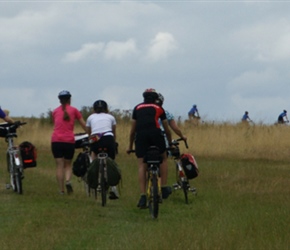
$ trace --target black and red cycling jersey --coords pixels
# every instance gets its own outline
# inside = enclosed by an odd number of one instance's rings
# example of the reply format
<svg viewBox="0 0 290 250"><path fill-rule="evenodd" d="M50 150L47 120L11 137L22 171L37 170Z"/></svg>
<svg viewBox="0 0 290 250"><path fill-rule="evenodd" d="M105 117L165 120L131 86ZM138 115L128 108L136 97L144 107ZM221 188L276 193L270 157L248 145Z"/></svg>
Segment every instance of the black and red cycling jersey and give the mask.
<svg viewBox="0 0 290 250"><path fill-rule="evenodd" d="M166 115L164 109L161 107L153 103L139 103L133 110L132 119L137 121L136 122L136 132L143 131L141 130L146 130L160 128L160 125L158 121L159 119L164 120L166 119Z"/></svg>

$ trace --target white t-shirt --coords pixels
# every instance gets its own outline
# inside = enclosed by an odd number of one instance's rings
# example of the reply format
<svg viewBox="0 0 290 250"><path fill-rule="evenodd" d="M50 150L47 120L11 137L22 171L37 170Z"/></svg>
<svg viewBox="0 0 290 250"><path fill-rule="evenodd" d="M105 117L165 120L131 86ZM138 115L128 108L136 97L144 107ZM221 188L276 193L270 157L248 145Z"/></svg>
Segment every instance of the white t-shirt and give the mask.
<svg viewBox="0 0 290 250"><path fill-rule="evenodd" d="M91 134L101 134L106 133L103 135L113 135L112 130L112 128L115 124L116 126L116 119L111 114L105 113L98 113L100 114L94 113L89 116L86 122L86 126L91 128Z"/></svg>

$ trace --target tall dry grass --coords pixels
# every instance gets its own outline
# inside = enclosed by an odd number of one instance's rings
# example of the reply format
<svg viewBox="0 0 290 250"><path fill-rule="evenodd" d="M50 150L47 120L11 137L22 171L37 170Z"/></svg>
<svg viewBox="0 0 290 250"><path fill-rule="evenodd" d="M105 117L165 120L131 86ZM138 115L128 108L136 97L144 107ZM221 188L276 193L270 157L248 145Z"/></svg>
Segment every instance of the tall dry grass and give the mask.
<svg viewBox="0 0 290 250"><path fill-rule="evenodd" d="M186 149L182 142L180 145L183 152L189 152L199 157L220 158L255 159L278 160L290 160L290 127L288 126L276 126L256 125L234 124L227 123L219 124L202 124L197 126L190 123L180 123L179 126L188 139L189 149ZM15 142L20 142L24 140L28 140L34 143L39 148L50 149L50 139L52 131L52 125L47 123L41 123L38 119L26 118L27 124L18 130L18 137ZM130 122L120 121L117 125L117 140L119 144L119 149L120 153L125 152L128 145L130 125ZM76 123L75 132L83 132L80 126ZM1 139L0 146L4 148L5 142ZM173 132L173 139L178 137Z"/></svg>

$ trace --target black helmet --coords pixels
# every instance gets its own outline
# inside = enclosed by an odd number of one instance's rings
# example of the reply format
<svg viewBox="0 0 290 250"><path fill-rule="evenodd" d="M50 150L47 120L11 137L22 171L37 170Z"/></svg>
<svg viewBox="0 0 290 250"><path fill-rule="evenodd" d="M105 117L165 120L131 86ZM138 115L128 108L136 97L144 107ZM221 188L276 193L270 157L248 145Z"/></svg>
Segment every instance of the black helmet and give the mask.
<svg viewBox="0 0 290 250"><path fill-rule="evenodd" d="M245 114L248 114L248 111L245 111Z"/></svg>
<svg viewBox="0 0 290 250"><path fill-rule="evenodd" d="M287 111L285 110L282 111L285 113L287 113Z"/></svg>
<svg viewBox="0 0 290 250"><path fill-rule="evenodd" d="M155 89L151 88L148 88L150 89L146 89L143 93L143 96L145 100L147 100L155 102L155 100L159 99L158 98L158 95Z"/></svg>
<svg viewBox="0 0 290 250"><path fill-rule="evenodd" d="M61 91L58 95L58 98L70 98L71 96L70 92L66 90Z"/></svg>
<svg viewBox="0 0 290 250"><path fill-rule="evenodd" d="M94 102L93 107L95 112L106 112L108 108L108 106L106 102L102 100L98 100Z"/></svg>
<svg viewBox="0 0 290 250"><path fill-rule="evenodd" d="M158 103L161 107L162 106L164 102L164 98L162 94L160 93L158 93L157 105Z"/></svg>

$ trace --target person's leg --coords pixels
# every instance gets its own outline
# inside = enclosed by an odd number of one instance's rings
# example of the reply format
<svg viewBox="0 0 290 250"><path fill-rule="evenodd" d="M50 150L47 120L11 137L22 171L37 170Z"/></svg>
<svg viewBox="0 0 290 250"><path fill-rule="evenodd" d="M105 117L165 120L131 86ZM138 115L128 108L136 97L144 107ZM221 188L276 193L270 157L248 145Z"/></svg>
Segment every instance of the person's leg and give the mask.
<svg viewBox="0 0 290 250"><path fill-rule="evenodd" d="M163 159L162 163L160 165L160 170L161 182L161 186L166 186L167 182L168 174L167 156L165 151L162 155Z"/></svg>
<svg viewBox="0 0 290 250"><path fill-rule="evenodd" d="M59 191L62 193L64 193L64 181L65 177L64 170L64 159L62 158L55 158L56 166L56 177L59 188Z"/></svg>
<svg viewBox="0 0 290 250"><path fill-rule="evenodd" d="M139 185L141 194L146 194L146 163L143 162L143 158L138 158L138 173Z"/></svg>

